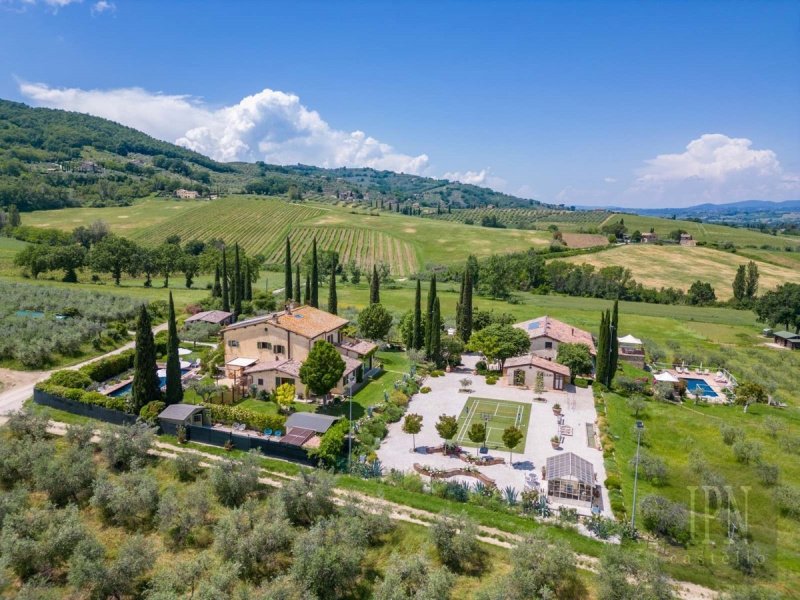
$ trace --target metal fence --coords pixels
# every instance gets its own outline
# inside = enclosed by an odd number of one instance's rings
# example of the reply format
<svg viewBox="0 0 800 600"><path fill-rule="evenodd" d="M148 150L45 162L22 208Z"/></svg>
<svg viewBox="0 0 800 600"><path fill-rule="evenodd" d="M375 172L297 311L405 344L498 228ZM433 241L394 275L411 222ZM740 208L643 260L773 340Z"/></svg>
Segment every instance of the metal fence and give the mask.
<svg viewBox="0 0 800 600"><path fill-rule="evenodd" d="M92 418L118 425L131 424L137 422L137 416L119 411L92 404L83 403L50 394L38 389L34 389L33 399L35 403L74 414Z"/></svg>

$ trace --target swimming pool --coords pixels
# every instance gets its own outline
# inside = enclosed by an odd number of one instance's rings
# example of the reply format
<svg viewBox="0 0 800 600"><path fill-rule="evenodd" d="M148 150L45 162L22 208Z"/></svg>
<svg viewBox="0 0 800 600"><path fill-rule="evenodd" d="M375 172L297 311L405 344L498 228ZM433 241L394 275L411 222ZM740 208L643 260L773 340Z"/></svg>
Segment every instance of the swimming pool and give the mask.
<svg viewBox="0 0 800 600"><path fill-rule="evenodd" d="M119 388L108 394L108 396L115 397L119 397L131 393L132 385L132 381ZM159 378L159 386L162 390L166 385L166 369L159 369L157 373ZM189 369L181 369L181 375L184 375Z"/></svg>
<svg viewBox="0 0 800 600"><path fill-rule="evenodd" d="M714 390L704 379L694 378L681 378L686 384L688 393L695 394L698 387L701 396L710 397L717 397L718 395Z"/></svg>

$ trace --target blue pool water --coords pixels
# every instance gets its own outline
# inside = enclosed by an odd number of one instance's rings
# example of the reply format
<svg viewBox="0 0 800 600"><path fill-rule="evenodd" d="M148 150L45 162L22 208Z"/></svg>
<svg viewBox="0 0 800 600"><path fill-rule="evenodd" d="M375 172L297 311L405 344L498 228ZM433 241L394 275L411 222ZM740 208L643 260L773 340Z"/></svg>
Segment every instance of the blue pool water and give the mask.
<svg viewBox="0 0 800 600"><path fill-rule="evenodd" d="M132 382L130 382L118 389L108 394L108 396L114 397L118 397L123 396L130 393L132 388ZM164 388L166 384L166 373L164 369L159 369L158 374L159 380L159 384L160 388ZM186 368L181 370L182 375L187 372Z"/></svg>
<svg viewBox="0 0 800 600"><path fill-rule="evenodd" d="M705 380L696 378L680 378L687 383L686 384L688 392L694 394L697 387L700 388L701 394L702 396L713 397L717 397L718 395Z"/></svg>

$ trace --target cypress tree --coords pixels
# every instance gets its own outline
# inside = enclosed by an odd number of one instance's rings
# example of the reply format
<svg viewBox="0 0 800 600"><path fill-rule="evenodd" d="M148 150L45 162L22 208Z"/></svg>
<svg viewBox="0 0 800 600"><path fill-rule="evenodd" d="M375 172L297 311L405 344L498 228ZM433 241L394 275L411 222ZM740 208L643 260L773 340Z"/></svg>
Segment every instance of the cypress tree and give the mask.
<svg viewBox="0 0 800 600"><path fill-rule="evenodd" d="M287 235L285 247L285 266L284 264L285 276L284 291L285 301L291 300L292 294L292 272L291 251L289 238Z"/></svg>
<svg viewBox="0 0 800 600"><path fill-rule="evenodd" d="M250 264L248 260L245 264L244 289L244 294L243 298L248 301L252 300L252 286Z"/></svg>
<svg viewBox="0 0 800 600"><path fill-rule="evenodd" d="M461 328L461 334L462 340L466 343L470 340L473 324L473 292L472 273L469 267L465 270L464 293L461 305L461 315L462 319Z"/></svg>
<svg viewBox="0 0 800 600"><path fill-rule="evenodd" d="M749 301L755 300L758 291L759 277L760 277L757 264L752 260L748 262L747 271L747 276L745 294L745 298Z"/></svg>
<svg viewBox="0 0 800 600"><path fill-rule="evenodd" d="M223 245L222 254L222 273L221 290L223 307L223 311L230 312L230 304L228 284L228 278L226 254L226 249Z"/></svg>
<svg viewBox="0 0 800 600"><path fill-rule="evenodd" d="M234 314L236 319L241 314L242 306L242 300L241 293L242 289L241 282L241 269L238 242L235 246L234 268L232 289L233 295Z"/></svg>
<svg viewBox="0 0 800 600"><path fill-rule="evenodd" d="M214 284L212 290L212 297L218 298L222 295L220 279L220 267L218 263L215 268L215 275Z"/></svg>
<svg viewBox="0 0 800 600"><path fill-rule="evenodd" d="M415 298L413 322L413 334L411 346L414 350L420 350L423 346L423 324L421 308L421 281L417 279L416 293Z"/></svg>
<svg viewBox="0 0 800 600"><path fill-rule="evenodd" d="M160 398L160 381L157 374L156 357L156 350L150 317L144 304L140 308L136 326L134 369L134 376L131 390L134 411L137 415L141 408L149 402Z"/></svg>
<svg viewBox="0 0 800 600"><path fill-rule="evenodd" d="M740 302L745 298L747 285L746 280L746 266L743 264L739 264L732 286L733 296L735 300Z"/></svg>
<svg viewBox="0 0 800 600"><path fill-rule="evenodd" d="M426 314L425 315L425 354L427 359L430 360L432 356L432 351L433 337L432 333L433 329L433 313L436 297L436 277L434 273L432 277L429 289Z"/></svg>
<svg viewBox="0 0 800 600"><path fill-rule="evenodd" d="M462 330L462 309L464 297L465 275L466 274L462 274L460 286L459 298L456 305L456 334L459 338L463 339Z"/></svg>
<svg viewBox="0 0 800 600"><path fill-rule="evenodd" d="M328 312L332 314L338 314L338 302L336 286L336 270L337 266L336 259L333 257L331 264L330 284L328 298Z"/></svg>
<svg viewBox="0 0 800 600"><path fill-rule="evenodd" d="M295 271L295 275L294 290L290 297L298 303L302 303L301 288L300 277L301 277L299 265L298 265Z"/></svg>
<svg viewBox="0 0 800 600"><path fill-rule="evenodd" d="M372 276L370 283L370 304L376 304L380 303L380 284L378 276L377 269L375 265L373 265L373 269Z"/></svg>
<svg viewBox="0 0 800 600"><path fill-rule="evenodd" d="M179 353L178 354L179 343L174 305L172 294L170 291L169 298L168 329L167 360L166 371L166 391L165 400L166 404L177 404L183 401L183 391L181 383L181 375Z"/></svg>
<svg viewBox="0 0 800 600"><path fill-rule="evenodd" d="M598 382L605 384L608 365L608 336L609 324L606 310L601 313L601 320L596 351L597 352L596 359L595 375Z"/></svg>
<svg viewBox="0 0 800 600"><path fill-rule="evenodd" d="M316 238L313 238L312 244L311 290L310 305L316 308L319 306L319 277L318 262Z"/></svg>
<svg viewBox="0 0 800 600"><path fill-rule="evenodd" d="M441 350L441 325L440 302L438 297L435 297L432 316L431 339L431 355L430 359L438 366L440 366L442 361Z"/></svg>
<svg viewBox="0 0 800 600"><path fill-rule="evenodd" d="M618 301L615 299L612 311L609 334L609 345L610 349L608 363L608 368L607 377L608 381L607 386L610 387L617 372L619 347L618 338Z"/></svg>
<svg viewBox="0 0 800 600"><path fill-rule="evenodd" d="M311 299L311 280L309 274L306 274L304 296L303 300L303 304L310 305Z"/></svg>

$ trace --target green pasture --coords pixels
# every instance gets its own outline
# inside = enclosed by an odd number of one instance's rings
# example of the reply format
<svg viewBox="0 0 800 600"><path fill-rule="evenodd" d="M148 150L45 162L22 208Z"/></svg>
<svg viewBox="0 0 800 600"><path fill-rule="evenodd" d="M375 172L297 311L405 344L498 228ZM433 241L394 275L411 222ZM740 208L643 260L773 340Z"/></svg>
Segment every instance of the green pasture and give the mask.
<svg viewBox="0 0 800 600"><path fill-rule="evenodd" d="M458 445L475 447L482 446L471 441L468 436L468 432L474 423L485 423L487 428L486 447L493 449L505 449L502 437L503 431L510 426L517 426L523 433L523 437L516 449L520 451L525 448L531 408L528 404L504 400L475 397L469 397L466 402L458 419L459 430L453 441Z"/></svg>

